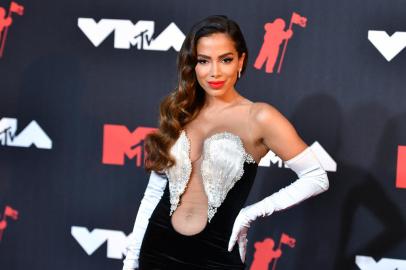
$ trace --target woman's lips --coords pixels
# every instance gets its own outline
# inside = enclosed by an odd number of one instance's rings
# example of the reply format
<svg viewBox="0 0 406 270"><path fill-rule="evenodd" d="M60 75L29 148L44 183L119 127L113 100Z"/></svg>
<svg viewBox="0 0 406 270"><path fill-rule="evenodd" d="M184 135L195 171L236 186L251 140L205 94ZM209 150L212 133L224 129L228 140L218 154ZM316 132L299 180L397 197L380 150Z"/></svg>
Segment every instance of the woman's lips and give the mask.
<svg viewBox="0 0 406 270"><path fill-rule="evenodd" d="M211 81L207 83L209 84L211 88L217 89L222 87L224 85L225 81Z"/></svg>

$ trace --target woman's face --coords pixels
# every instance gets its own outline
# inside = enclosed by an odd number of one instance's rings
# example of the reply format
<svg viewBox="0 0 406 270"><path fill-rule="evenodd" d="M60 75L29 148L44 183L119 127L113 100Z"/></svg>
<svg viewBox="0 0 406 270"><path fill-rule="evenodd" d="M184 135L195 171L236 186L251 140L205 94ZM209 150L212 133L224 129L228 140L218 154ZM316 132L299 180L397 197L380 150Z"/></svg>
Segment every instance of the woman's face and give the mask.
<svg viewBox="0 0 406 270"><path fill-rule="evenodd" d="M199 39L197 45L197 63L195 67L196 76L199 83L208 95L215 96L221 96L231 89L233 89L238 75L238 71L242 68L245 55L244 52L239 58L233 40L226 34L220 33L216 33Z"/></svg>

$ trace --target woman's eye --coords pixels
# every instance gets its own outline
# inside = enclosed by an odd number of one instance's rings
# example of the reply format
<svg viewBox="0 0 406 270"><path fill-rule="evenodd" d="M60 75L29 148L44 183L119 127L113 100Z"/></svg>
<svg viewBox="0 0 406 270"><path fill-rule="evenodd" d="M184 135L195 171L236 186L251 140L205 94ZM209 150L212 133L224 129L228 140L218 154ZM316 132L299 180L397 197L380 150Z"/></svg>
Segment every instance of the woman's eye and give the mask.
<svg viewBox="0 0 406 270"><path fill-rule="evenodd" d="M225 59L224 57L223 62L228 63L232 62L233 60L233 58L229 57L226 58Z"/></svg>
<svg viewBox="0 0 406 270"><path fill-rule="evenodd" d="M196 61L200 64L204 64L207 63L207 60L203 59L199 59Z"/></svg>

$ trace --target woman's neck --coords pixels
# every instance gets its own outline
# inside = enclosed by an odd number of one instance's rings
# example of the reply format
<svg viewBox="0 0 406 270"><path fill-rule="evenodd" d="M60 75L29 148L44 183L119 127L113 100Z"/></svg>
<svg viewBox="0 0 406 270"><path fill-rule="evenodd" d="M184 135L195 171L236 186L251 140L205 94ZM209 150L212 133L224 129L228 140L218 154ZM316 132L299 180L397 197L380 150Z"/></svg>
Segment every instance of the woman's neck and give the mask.
<svg viewBox="0 0 406 270"><path fill-rule="evenodd" d="M224 94L225 95L217 96L213 96L206 94L204 107L210 109L214 108L213 109L226 107L234 103L235 103L243 97L234 89L231 89Z"/></svg>

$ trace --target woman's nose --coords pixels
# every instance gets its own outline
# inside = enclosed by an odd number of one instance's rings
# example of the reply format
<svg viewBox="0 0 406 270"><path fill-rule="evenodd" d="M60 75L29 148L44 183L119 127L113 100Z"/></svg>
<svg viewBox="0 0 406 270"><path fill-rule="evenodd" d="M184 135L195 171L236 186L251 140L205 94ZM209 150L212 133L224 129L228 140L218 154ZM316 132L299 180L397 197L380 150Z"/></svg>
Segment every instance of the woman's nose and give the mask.
<svg viewBox="0 0 406 270"><path fill-rule="evenodd" d="M213 63L211 67L211 77L217 77L221 75L221 69L219 65L219 63Z"/></svg>

